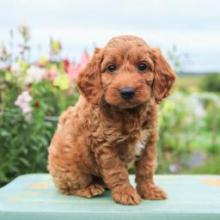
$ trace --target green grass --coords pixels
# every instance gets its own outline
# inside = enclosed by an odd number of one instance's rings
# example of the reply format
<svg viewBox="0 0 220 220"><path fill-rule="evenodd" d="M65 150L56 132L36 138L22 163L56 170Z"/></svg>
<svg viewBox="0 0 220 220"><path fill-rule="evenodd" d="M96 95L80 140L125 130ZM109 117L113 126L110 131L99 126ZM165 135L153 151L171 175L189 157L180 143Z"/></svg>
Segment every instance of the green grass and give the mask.
<svg viewBox="0 0 220 220"><path fill-rule="evenodd" d="M204 77L204 75L178 75L177 78L176 83L175 85L176 89L180 89L181 90L193 92L194 91L199 91L201 86L202 81Z"/></svg>
<svg viewBox="0 0 220 220"><path fill-rule="evenodd" d="M205 164L201 166L185 171L185 172L193 174L220 174L220 155L211 155Z"/></svg>

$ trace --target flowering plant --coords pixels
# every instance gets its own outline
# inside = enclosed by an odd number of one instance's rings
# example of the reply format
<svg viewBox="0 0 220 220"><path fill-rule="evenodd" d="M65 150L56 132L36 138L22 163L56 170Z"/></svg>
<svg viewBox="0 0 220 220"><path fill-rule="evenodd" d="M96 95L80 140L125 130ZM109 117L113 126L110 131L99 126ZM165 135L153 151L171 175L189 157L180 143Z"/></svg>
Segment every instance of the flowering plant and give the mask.
<svg viewBox="0 0 220 220"><path fill-rule="evenodd" d="M0 185L7 182L12 178L22 173L42 171L46 171L47 152L47 148L52 135L56 128L57 117L61 114L60 113L70 105L74 105L78 97L78 92L76 86L76 79L81 69L88 61L90 57L86 51L83 53L79 62L72 61L67 58L61 58L62 47L59 41L52 39L50 41L50 50L48 56L41 57L34 62L27 61L30 54L31 48L29 44L30 36L29 28L24 27L19 27L19 33L23 38L23 42L18 45L20 51L17 57L3 45L0 49L0 141Z"/></svg>

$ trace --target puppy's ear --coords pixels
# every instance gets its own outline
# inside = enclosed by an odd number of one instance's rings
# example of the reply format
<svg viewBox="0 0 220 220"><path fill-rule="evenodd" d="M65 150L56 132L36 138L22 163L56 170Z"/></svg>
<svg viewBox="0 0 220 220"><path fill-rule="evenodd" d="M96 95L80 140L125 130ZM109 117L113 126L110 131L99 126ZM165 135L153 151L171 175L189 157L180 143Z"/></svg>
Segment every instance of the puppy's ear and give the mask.
<svg viewBox="0 0 220 220"><path fill-rule="evenodd" d="M154 68L154 75L155 73L153 84L153 94L156 102L158 103L163 99L169 95L169 92L176 78L176 76L174 72L170 66L161 53L159 49L155 48L153 48L152 51L152 56L154 63L155 67Z"/></svg>
<svg viewBox="0 0 220 220"><path fill-rule="evenodd" d="M78 77L77 82L79 88L82 94L89 102L94 104L98 104L100 99L102 95L102 89L100 71L100 65L102 58L102 49L96 48L92 57L88 64L85 67L80 73Z"/></svg>

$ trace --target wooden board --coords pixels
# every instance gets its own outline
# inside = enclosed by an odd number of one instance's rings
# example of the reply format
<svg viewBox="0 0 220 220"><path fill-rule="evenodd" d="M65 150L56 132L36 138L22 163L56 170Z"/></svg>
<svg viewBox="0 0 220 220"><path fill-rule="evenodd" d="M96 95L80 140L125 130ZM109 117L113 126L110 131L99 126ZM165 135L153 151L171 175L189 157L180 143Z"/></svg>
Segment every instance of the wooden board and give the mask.
<svg viewBox="0 0 220 220"><path fill-rule="evenodd" d="M167 191L169 196L168 200L162 201L149 201L143 200L140 205L134 206L126 206L114 203L111 198L109 190L101 196L96 198L88 199L72 196L67 196L59 194L53 184L51 177L47 174L31 174L20 176L4 187L0 189L0 220L56 220L60 219L65 220L72 220L76 219L85 220L120 220L124 219L129 220L168 220L172 219L179 220L206 220L220 220L220 176L214 176L202 175L198 176L176 175L162 175L156 177L156 182ZM134 183L134 176L130 176L131 183Z"/></svg>

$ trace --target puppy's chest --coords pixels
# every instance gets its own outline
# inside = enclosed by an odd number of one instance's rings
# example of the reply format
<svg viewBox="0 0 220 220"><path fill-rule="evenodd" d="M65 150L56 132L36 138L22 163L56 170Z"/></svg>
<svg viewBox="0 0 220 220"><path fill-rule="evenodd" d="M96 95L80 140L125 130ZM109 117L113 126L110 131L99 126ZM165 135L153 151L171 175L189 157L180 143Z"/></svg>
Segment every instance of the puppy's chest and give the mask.
<svg viewBox="0 0 220 220"><path fill-rule="evenodd" d="M119 144L126 141L127 142L131 143L132 142L136 142L140 137L142 128L141 123L138 123L133 121L133 123L125 123L119 122L113 125L112 124L106 125L108 126L104 128L103 131L105 135L105 139L110 141L115 144Z"/></svg>
<svg viewBox="0 0 220 220"><path fill-rule="evenodd" d="M118 129L118 134L128 139L132 142L132 140L140 139L139 138L143 127L144 119L142 118L135 118L133 119L121 121L122 122L118 123L117 131Z"/></svg>
<svg viewBox="0 0 220 220"><path fill-rule="evenodd" d="M126 141L127 142L131 143L132 142L136 142L140 137L141 131L143 130L143 126L147 119L146 114L138 114L134 115L130 114L131 115L122 115L116 119L114 118L106 118L101 120L100 119L97 127L93 133L94 134L92 135L96 137L96 141L99 140L103 142L107 141L109 144L114 145L119 144Z"/></svg>
<svg viewBox="0 0 220 220"><path fill-rule="evenodd" d="M117 145L116 146L117 149L119 153L121 160L127 163L128 164L132 162L132 163L140 156L142 151L146 146L148 137L147 132L146 130L143 130L137 139L132 139L134 140L129 139Z"/></svg>

